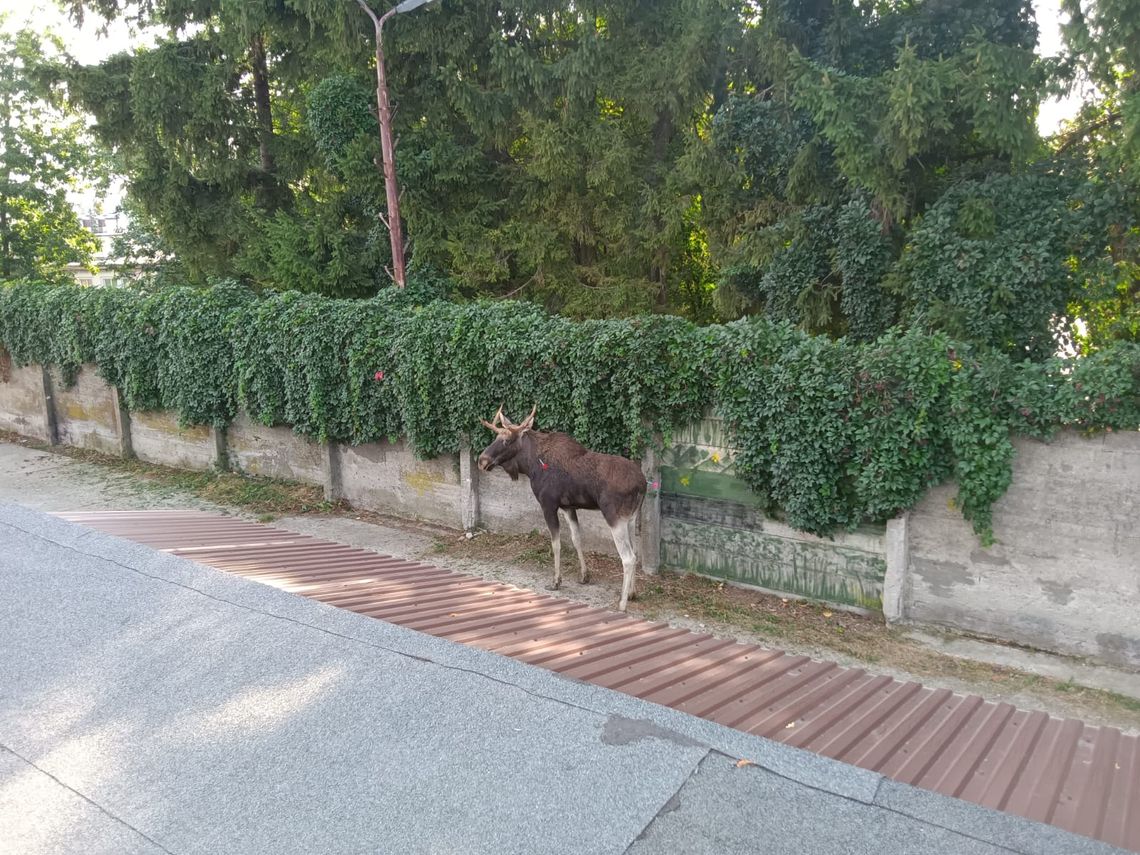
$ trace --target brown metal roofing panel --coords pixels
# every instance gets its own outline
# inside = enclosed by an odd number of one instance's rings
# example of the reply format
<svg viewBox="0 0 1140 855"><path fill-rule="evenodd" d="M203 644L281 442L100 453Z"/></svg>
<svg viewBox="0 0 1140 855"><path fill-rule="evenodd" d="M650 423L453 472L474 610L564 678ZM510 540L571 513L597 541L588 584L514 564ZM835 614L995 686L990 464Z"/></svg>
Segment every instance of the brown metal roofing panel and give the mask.
<svg viewBox="0 0 1140 855"><path fill-rule="evenodd" d="M467 602L473 603L476 596L489 596L492 592L483 584L476 582L466 584L451 577L431 578L431 584L418 588L405 582L397 584L376 584L357 589L346 589L342 587L312 596L331 605L358 610L363 607L374 608L387 608L394 611L402 606L410 606L414 611L418 606L426 610L430 604L443 600L453 600L457 597L465 597Z"/></svg>
<svg viewBox="0 0 1140 855"><path fill-rule="evenodd" d="M741 723L741 728L755 734L771 737L798 721L825 702L828 698L848 689L850 685L862 679L866 675L862 669L835 668L823 672L778 699L773 697L764 709L759 709L747 720ZM821 750L820 753L836 756L832 753Z"/></svg>
<svg viewBox="0 0 1140 855"><path fill-rule="evenodd" d="M925 689L908 705L871 732L863 752L850 751L848 761L874 771L884 772L885 766L907 750L911 739L954 695L947 689Z"/></svg>
<svg viewBox="0 0 1140 855"><path fill-rule="evenodd" d="M735 647L736 643L730 639L720 639L713 637L707 641L685 647L673 653L637 662L631 662L617 668L595 673L590 679L597 684L638 696L637 692L632 689L632 685L646 680L653 681L659 679L665 674L688 663L714 663L723 657L725 651Z"/></svg>
<svg viewBox="0 0 1140 855"><path fill-rule="evenodd" d="M933 767L918 781L918 785L957 796L961 794L976 768L983 760L1015 710L1014 706L1004 703L998 704L986 703L981 706L975 715L976 727L960 730L956 738L946 746L944 754L953 761L947 764L939 763Z"/></svg>
<svg viewBox="0 0 1140 855"><path fill-rule="evenodd" d="M1072 770L1072 763L1085 730L1085 726L1082 722L1074 720L1066 720L1061 722L1054 742L1045 755L1043 768L1034 777L1030 800L1022 815L1044 822L1050 822L1055 814L1062 790Z"/></svg>
<svg viewBox="0 0 1140 855"><path fill-rule="evenodd" d="M617 651L596 651L586 655L572 663L553 668L566 676L585 681L591 681L598 676L654 658L682 650L694 652L701 651L704 645L715 643L716 639L710 635L694 636L686 631L675 636L630 647Z"/></svg>
<svg viewBox="0 0 1140 855"><path fill-rule="evenodd" d="M970 780L964 788L960 797L999 810L1004 806L1013 785L1023 772L1049 718L1047 714L1039 711L1028 711L1016 710L1009 720L1003 736L997 740L991 750L978 766Z"/></svg>
<svg viewBox="0 0 1140 855"><path fill-rule="evenodd" d="M644 638L650 635L659 635L670 631L666 628L647 624L635 619L623 617L598 625L595 631L585 629L577 633L572 640L564 641L554 637L535 639L528 633L514 642L501 647L496 647L496 652L534 664L549 667L558 660L583 656L588 652L612 645L627 643L630 638Z"/></svg>
<svg viewBox="0 0 1140 855"><path fill-rule="evenodd" d="M1121 734L1113 728L1099 734L1090 741L1092 756L1085 776L1073 775L1062 790L1061 801L1055 818L1058 823L1083 835L1094 837L1103 832L1104 817L1108 804L1108 797L1116 780L1120 765L1119 761ZM1140 809L1140 805L1134 805L1134 809Z"/></svg>
<svg viewBox="0 0 1140 855"><path fill-rule="evenodd" d="M492 620L479 625L465 626L457 633L458 628L451 620L437 619L435 622L419 626L420 631L433 632L447 630L450 640L457 641L462 637L464 643L471 640L487 636L497 636L525 630L543 629L553 631L567 622L577 618L581 620L596 620L596 616L588 606L579 603L569 604L563 600L552 600L550 603L513 616L509 621L499 620Z"/></svg>
<svg viewBox="0 0 1140 855"><path fill-rule="evenodd" d="M681 680L667 688L648 692L644 697L657 703L678 708L683 704L708 691L709 687L723 684L757 667L784 655L779 651L750 647L749 651L744 655L736 659L708 669L699 675Z"/></svg>
<svg viewBox="0 0 1140 855"><path fill-rule="evenodd" d="M851 755L861 752L871 739L871 735L885 722L894 720L899 710L914 702L924 689L921 685L911 682L894 682L876 704L857 715L850 716L813 741L810 748L824 755L850 762Z"/></svg>
<svg viewBox="0 0 1140 855"><path fill-rule="evenodd" d="M1140 840L1140 798L1140 739L1125 739L1116 761L1116 774L1105 810L1100 833L1107 842L1119 846L1134 846L1136 840Z"/></svg>
<svg viewBox="0 0 1140 855"><path fill-rule="evenodd" d="M516 604L508 602L504 599L497 607L486 608L465 603L455 610L445 612L438 610L413 617L406 621L405 625L418 630L430 633L442 627L459 628L477 630L518 625L541 615L552 617L566 612L569 607L562 601L551 598L527 602L524 608L519 608Z"/></svg>
<svg viewBox="0 0 1140 855"><path fill-rule="evenodd" d="M747 645L730 641L721 648L699 657L688 657L680 658L668 665L636 676L611 687L619 688L624 692L640 698L678 685L707 673L712 669L741 659L754 649Z"/></svg>
<svg viewBox="0 0 1140 855"><path fill-rule="evenodd" d="M494 650L502 655L507 648L524 649L526 644L549 644L562 640L580 638L584 629L591 627L606 626L599 621L610 613L592 607L580 610L551 618L540 616L532 622L514 625L509 628L491 627L486 629L457 631L449 627L441 627L439 633L453 641L470 644Z"/></svg>
<svg viewBox="0 0 1140 855"><path fill-rule="evenodd" d="M768 719L768 705L777 704L807 687L814 687L824 683L839 670L835 663L808 660L787 669L760 683L750 690L706 714L708 718L731 727L747 731L757 723ZM861 676L856 683L864 682Z"/></svg>
<svg viewBox="0 0 1140 855"><path fill-rule="evenodd" d="M591 642L583 649L575 651L564 651L552 656L545 652L519 654L514 657L531 664L539 664L550 670L561 671L584 664L590 665L600 661L605 661L610 657L624 656L630 652L667 640L686 639L690 635L687 630L643 624L621 628L621 632L605 639Z"/></svg>
<svg viewBox="0 0 1140 855"><path fill-rule="evenodd" d="M207 512L162 510L66 514L65 518L322 602L483 648L866 768L895 779L1055 825L1140 852L1140 741L1136 736L1025 711L850 668L692 632L425 565Z"/></svg>
<svg viewBox="0 0 1140 855"><path fill-rule="evenodd" d="M781 652L778 656L754 663L751 667L726 680L710 684L701 692L671 706L699 717L712 719L715 712L729 706L742 697L811 661L805 656L792 656Z"/></svg>

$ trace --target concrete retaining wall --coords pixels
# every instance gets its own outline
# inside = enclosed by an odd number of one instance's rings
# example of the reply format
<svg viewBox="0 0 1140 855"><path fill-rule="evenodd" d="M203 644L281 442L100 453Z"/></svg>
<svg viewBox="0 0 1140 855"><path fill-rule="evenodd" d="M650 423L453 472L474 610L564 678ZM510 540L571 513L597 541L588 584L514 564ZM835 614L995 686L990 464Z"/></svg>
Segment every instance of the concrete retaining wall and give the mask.
<svg viewBox="0 0 1140 855"><path fill-rule="evenodd" d="M6 366L7 382L0 382L0 429L6 430L45 441L53 441L51 427L48 422L45 392L44 371L38 366L14 367Z"/></svg>
<svg viewBox="0 0 1140 855"><path fill-rule="evenodd" d="M403 442L394 443L382 442L356 446L336 446L336 454L339 459L339 485L338 496L357 506L455 526L460 524L462 500L458 456L448 456L426 461L418 460Z"/></svg>
<svg viewBox="0 0 1140 855"><path fill-rule="evenodd" d="M920 624L940 625L1043 649L1074 654L1133 669L1140 667L1140 431L1085 438L1074 433L1063 433L1049 444L1028 440L1018 440L1012 486L994 508L995 545L984 549L952 503L953 485L936 488L908 515L899 619Z"/></svg>
<svg viewBox="0 0 1140 855"><path fill-rule="evenodd" d="M812 537L766 517L745 485L734 476L734 450L721 423L709 417L682 434L658 462L650 456L645 471L661 488L649 494L639 526L642 566L652 573L661 564L765 589L883 613L889 621L941 626L1140 670L1140 431L1087 439L1066 433L1050 444L1019 440L1012 487L994 508L995 545L985 550L951 502L953 485L936 488L913 511L881 527L839 534L832 540ZM418 461L402 442L350 447L313 443L283 427L264 427L241 415L224 434L207 427L180 428L171 413L122 413L114 392L88 367L70 389L37 367L0 366L0 428L43 439L137 457L155 463L203 471L221 465L251 474L324 485L327 496L364 508L418 518L454 527L522 533L546 528L527 482L475 469L476 448L430 461ZM613 553L612 538L597 512L580 513L587 549ZM564 531L564 572L572 573L576 562Z"/></svg>
<svg viewBox="0 0 1140 855"><path fill-rule="evenodd" d="M51 383L55 400L55 412L58 431L58 441L62 444L115 455L120 453L120 429L118 423L118 401L113 389L91 368L87 367L80 371L73 385L67 387L56 372L52 372Z"/></svg>
<svg viewBox="0 0 1140 855"><path fill-rule="evenodd" d="M226 432L226 447L230 468L253 475L316 485L324 485L328 453L326 447L296 434L288 427L268 427L253 421L244 413L240 413Z"/></svg>
<svg viewBox="0 0 1140 855"><path fill-rule="evenodd" d="M132 445L136 456L146 462L193 470L205 471L215 467L218 462L218 451L213 429L207 426L179 427L176 414L165 412L140 412L131 414L130 428Z"/></svg>

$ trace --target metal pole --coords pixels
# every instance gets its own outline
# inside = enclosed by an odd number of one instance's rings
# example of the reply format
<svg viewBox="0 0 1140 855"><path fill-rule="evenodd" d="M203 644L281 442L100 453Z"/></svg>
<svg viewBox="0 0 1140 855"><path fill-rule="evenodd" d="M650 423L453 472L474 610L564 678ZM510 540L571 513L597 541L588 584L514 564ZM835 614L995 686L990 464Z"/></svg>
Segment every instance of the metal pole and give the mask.
<svg viewBox="0 0 1140 855"><path fill-rule="evenodd" d="M391 115L382 44L382 28L385 22L397 12L395 7L378 18L364 0L356 0L372 20L375 28L377 91L377 104L382 156L382 166L385 182L387 209L387 225L390 235L392 262L391 274L397 288L405 287L405 268L404 241L399 206L399 195L394 154L394 142L391 129Z"/></svg>

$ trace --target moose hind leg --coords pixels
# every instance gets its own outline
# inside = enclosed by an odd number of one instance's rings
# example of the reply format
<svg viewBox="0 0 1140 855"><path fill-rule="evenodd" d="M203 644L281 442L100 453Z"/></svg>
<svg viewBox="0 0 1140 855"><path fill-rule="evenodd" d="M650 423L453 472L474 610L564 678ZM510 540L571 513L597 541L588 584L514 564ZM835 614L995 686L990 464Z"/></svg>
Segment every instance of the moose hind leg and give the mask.
<svg viewBox="0 0 1140 855"><path fill-rule="evenodd" d="M561 583L560 553L561 549L559 516L557 507L549 508L544 507L543 510L550 534L554 568L554 578L552 583L549 587L553 590L559 590Z"/></svg>
<svg viewBox="0 0 1140 855"><path fill-rule="evenodd" d="M612 535L623 565L623 580L621 596L618 607L619 611L625 611L629 598L633 595L636 567L636 556L632 544L630 533L629 520L620 519L610 526Z"/></svg>
<svg viewBox="0 0 1140 855"><path fill-rule="evenodd" d="M569 509L566 513L567 520L569 524L572 541L578 556L580 567L580 572L579 579L581 584L586 584L588 581L588 571L582 547L581 534L577 514L575 509Z"/></svg>

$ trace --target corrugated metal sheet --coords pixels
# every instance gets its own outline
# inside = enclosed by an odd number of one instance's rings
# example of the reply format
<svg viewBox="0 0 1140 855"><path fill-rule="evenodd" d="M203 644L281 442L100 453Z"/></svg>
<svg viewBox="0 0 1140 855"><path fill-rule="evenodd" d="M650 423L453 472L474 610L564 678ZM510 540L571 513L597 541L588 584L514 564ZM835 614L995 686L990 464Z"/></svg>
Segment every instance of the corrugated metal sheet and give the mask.
<svg viewBox="0 0 1140 855"><path fill-rule="evenodd" d="M574 602L261 525L198 511L65 513L67 519L336 606L485 649L881 773L907 783L1050 824L1140 852L1140 750L1137 738L1114 729L1022 710L829 663L674 628Z"/></svg>

